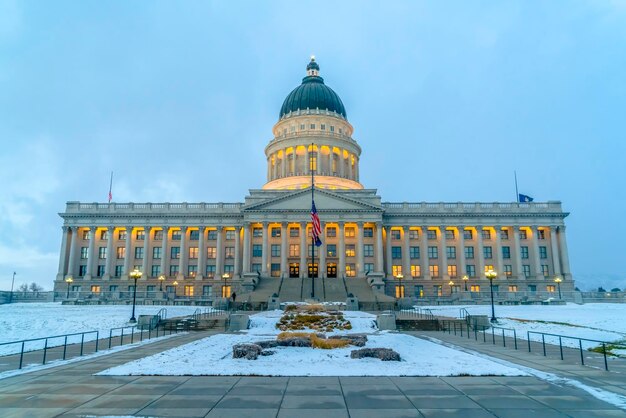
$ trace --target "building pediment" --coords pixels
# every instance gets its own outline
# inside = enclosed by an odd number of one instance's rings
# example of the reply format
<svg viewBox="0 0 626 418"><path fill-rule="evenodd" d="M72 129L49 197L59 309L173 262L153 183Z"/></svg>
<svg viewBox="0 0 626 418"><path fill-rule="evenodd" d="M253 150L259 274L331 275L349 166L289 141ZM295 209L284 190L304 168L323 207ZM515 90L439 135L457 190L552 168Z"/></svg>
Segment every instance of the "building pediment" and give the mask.
<svg viewBox="0 0 626 418"><path fill-rule="evenodd" d="M268 199L260 202L259 203L258 196L254 203L243 207L243 212L252 212L261 211L265 212L282 211L300 211L309 212L311 209L311 188L286 193L284 192L277 196L268 190ZM351 197L343 196L339 193L327 190L319 189L315 189L315 202L317 211L321 213L328 212L383 212L382 207L366 201L362 201L352 195Z"/></svg>

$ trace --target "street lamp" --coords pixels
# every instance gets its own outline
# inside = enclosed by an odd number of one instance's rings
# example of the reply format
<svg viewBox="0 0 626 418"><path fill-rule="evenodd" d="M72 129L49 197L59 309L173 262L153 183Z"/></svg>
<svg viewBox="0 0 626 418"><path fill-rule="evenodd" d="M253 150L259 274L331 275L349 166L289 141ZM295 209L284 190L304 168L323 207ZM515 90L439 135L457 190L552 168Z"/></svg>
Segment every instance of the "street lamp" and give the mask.
<svg viewBox="0 0 626 418"><path fill-rule="evenodd" d="M562 281L562 278L560 277L556 277L554 280L555 283L557 283L558 292L559 296L559 300L561 300L561 292L560 285Z"/></svg>
<svg viewBox="0 0 626 418"><path fill-rule="evenodd" d="M73 281L73 278L74 277L70 276L66 278L65 281L67 284L67 292L66 299L69 299L70 286Z"/></svg>
<svg viewBox="0 0 626 418"><path fill-rule="evenodd" d="M9 303L12 303L13 291L14 285L14 281L16 273L17 272L13 272L11 288L9 300Z"/></svg>
<svg viewBox="0 0 626 418"><path fill-rule="evenodd" d="M468 290L467 283L469 279L470 278L466 275L465 274L462 278L462 279L464 283L464 289L466 293Z"/></svg>
<svg viewBox="0 0 626 418"><path fill-rule="evenodd" d="M164 281L166 280L166 277L164 275L160 275L158 278L160 285L160 292L164 291L163 290L162 286Z"/></svg>
<svg viewBox="0 0 626 418"><path fill-rule="evenodd" d="M453 289L454 283L451 279L449 283L448 283L450 287L450 295L451 297L453 293Z"/></svg>
<svg viewBox="0 0 626 418"><path fill-rule="evenodd" d="M492 315L490 321L493 323L497 322L497 320L495 316L494 301L493 296L493 280L497 277L497 273L494 269L489 269L489 270L485 272L485 276L490 282L491 304L492 311Z"/></svg>
<svg viewBox="0 0 626 418"><path fill-rule="evenodd" d="M130 272L129 276L134 280L133 299L133 306L132 313L131 317L129 321L131 323L136 323L135 312L136 297L137 289L137 280L142 277L142 272L136 268L134 270Z"/></svg>
<svg viewBox="0 0 626 418"><path fill-rule="evenodd" d="M222 290L222 297L225 298L227 297L226 292L227 281L230 277L229 273L224 273L222 276L224 283Z"/></svg>
<svg viewBox="0 0 626 418"><path fill-rule="evenodd" d="M173 284L175 289L174 294L174 298L176 298L177 288L178 283L176 280L171 284Z"/></svg>
<svg viewBox="0 0 626 418"><path fill-rule="evenodd" d="M398 292L396 292L396 297L399 298L404 298L404 293L402 285L402 281L403 277L404 277L402 273L399 273L395 276L398 281Z"/></svg>

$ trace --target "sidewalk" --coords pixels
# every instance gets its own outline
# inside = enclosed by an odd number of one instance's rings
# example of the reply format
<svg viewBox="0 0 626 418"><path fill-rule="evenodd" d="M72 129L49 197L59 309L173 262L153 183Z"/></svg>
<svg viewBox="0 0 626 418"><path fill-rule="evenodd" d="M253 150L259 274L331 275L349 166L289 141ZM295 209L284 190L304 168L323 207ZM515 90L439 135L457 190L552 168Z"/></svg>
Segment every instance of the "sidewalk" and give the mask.
<svg viewBox="0 0 626 418"><path fill-rule="evenodd" d="M0 417L65 417L126 415L161 417L294 417L301 418L325 416L330 417L461 417L468 418L501 417L507 418L526 417L541 418L564 417L626 417L626 412L593 397L580 389L558 386L533 377L255 377L219 376L93 376L93 374L113 366L156 353L211 335L216 332L193 332L188 334L100 357L6 379L0 381ZM435 338L443 335L432 333Z"/></svg>

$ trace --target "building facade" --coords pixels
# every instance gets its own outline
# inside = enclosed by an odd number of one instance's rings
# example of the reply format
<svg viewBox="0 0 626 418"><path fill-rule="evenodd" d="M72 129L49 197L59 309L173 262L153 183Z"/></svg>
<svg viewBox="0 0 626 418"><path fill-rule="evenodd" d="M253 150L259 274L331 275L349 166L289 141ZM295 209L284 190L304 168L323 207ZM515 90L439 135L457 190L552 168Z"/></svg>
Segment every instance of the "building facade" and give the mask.
<svg viewBox="0 0 626 418"><path fill-rule="evenodd" d="M567 215L559 202L534 203L383 203L376 190L364 188L359 179L360 145L352 138L353 130L340 97L319 77L319 65L312 58L302 83L286 97L273 130L274 136L265 149L267 161L267 182L261 189L251 190L243 203L100 203L69 202L61 216L64 220L58 272L54 286L58 297L87 293L96 296L123 294L131 290L134 284L127 274L135 268L143 272L137 288L144 292L164 292L184 297L211 298L233 288L242 292L253 291L258 280L286 280L313 276L327 279L366 280L374 290L394 296L432 298L489 292L489 283L483 275L488 268L497 271L496 292L503 294L556 294L557 286L565 292L574 290L569 264L564 219ZM322 247L311 246L311 175L315 173L315 200L322 226ZM556 285L556 276L563 280Z"/></svg>

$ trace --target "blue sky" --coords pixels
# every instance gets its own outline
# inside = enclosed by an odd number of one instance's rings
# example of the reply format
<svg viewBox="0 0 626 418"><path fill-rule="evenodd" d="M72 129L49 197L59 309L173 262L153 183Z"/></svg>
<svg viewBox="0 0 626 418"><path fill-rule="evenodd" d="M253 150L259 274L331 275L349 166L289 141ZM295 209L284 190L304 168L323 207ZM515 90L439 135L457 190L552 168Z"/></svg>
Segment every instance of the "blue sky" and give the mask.
<svg viewBox="0 0 626 418"><path fill-rule="evenodd" d="M384 201L512 201L514 197L513 169L517 170L521 192L535 197L536 201L561 200L566 211L571 265L580 288L602 285L626 287L624 266L626 150L624 128L626 101L626 1L588 1L276 2L188 2L64 1L47 2L0 0L0 249L0 289L9 289L12 272L17 271L16 283L35 281L50 289L58 267L61 219L66 201L106 202L110 170L114 170L114 201L242 201L249 188L258 188L266 181L264 151L284 97L299 84L310 55L315 53L325 80L341 97L362 149L361 180L367 188L377 188Z"/></svg>

